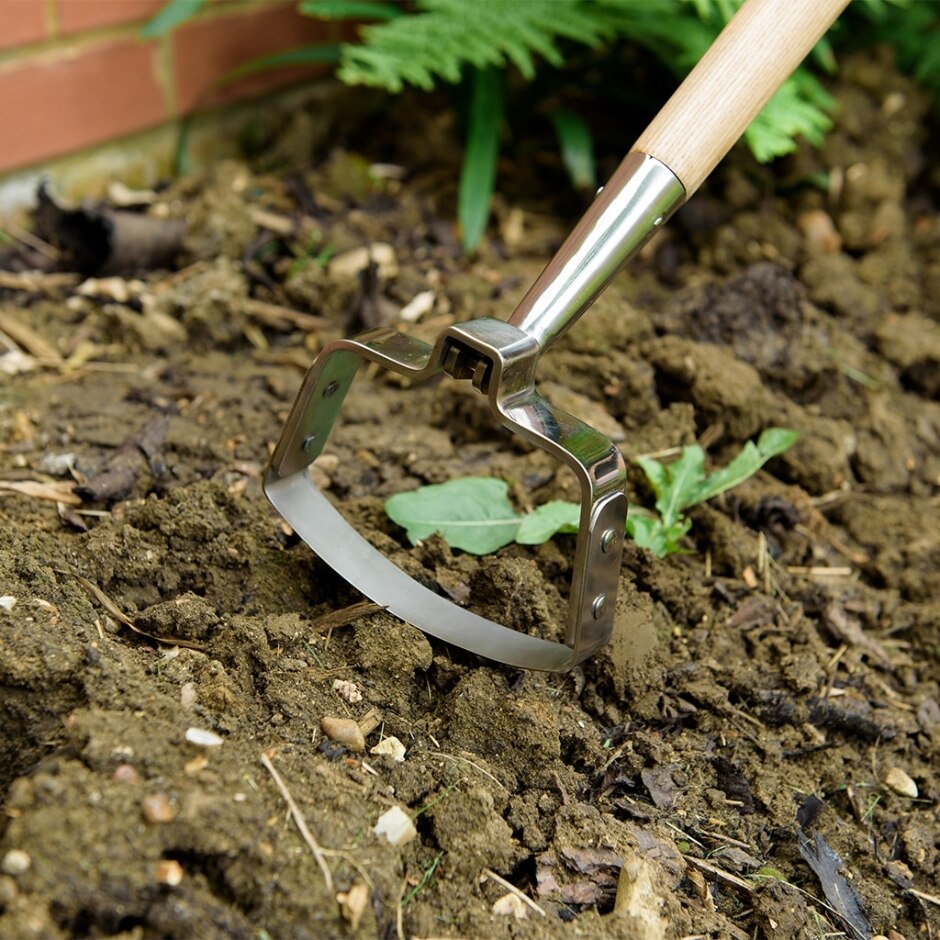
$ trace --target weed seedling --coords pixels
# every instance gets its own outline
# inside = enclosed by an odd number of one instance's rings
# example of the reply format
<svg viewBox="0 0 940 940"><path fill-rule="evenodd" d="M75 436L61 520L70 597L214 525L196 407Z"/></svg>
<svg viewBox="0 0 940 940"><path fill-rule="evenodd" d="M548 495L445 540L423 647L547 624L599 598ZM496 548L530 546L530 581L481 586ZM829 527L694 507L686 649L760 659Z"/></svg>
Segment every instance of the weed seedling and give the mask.
<svg viewBox="0 0 940 940"><path fill-rule="evenodd" d="M427 869L424 871L420 880L401 900L400 905L403 908L409 904L420 892L430 884L445 852L441 850L436 856Z"/></svg>
<svg viewBox="0 0 940 940"><path fill-rule="evenodd" d="M404 528L413 545L437 531L451 547L479 555L488 554L512 542L529 545L540 544L559 534L578 532L580 507L572 502L552 501L522 516L509 504L507 483L494 478L470 477L418 488L410 493L397 494L386 501L386 512L393 521ZM799 438L796 431L773 427L763 432L757 442L749 442L726 467L706 474L704 452L697 444L684 447L679 458L668 465L648 456L636 459L656 495L655 510L631 507L625 527L638 546L648 549L661 558L682 550L680 542L692 525L685 511L737 486L756 473L769 459L786 451Z"/></svg>

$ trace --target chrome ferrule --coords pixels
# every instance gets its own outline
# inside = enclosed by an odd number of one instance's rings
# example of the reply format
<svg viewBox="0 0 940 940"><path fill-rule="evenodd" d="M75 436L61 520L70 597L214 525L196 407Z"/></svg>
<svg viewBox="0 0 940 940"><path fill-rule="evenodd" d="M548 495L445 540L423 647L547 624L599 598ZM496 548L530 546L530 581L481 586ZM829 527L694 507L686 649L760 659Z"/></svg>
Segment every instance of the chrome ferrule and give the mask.
<svg viewBox="0 0 940 940"><path fill-rule="evenodd" d="M632 150L626 157L510 317L509 322L535 338L542 352L563 334L588 308L613 278L685 200L685 188L669 168L652 156Z"/></svg>

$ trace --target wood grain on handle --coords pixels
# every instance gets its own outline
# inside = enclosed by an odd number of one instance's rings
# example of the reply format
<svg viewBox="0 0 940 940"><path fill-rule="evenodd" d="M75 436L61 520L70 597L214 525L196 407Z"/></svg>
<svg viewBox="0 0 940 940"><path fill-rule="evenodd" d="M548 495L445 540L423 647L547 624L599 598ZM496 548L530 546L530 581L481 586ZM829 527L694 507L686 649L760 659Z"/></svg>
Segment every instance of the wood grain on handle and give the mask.
<svg viewBox="0 0 940 940"><path fill-rule="evenodd" d="M770 97L799 64L845 7L849 0L748 0L735 16L632 148L657 158L674 172L690 197L739 138Z"/></svg>

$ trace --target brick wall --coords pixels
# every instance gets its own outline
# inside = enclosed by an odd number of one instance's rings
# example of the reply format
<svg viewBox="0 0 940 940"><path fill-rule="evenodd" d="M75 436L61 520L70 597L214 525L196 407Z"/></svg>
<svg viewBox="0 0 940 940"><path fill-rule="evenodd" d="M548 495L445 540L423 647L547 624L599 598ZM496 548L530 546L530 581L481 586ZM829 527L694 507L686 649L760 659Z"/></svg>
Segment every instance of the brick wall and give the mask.
<svg viewBox="0 0 940 940"><path fill-rule="evenodd" d="M322 73L324 67L282 70L248 77L221 90L215 82L234 67L259 56L299 46L335 40L335 26L297 14L294 0L212 0L198 16L162 39L142 40L139 27L164 5L164 0L0 0L0 171L1 175L175 120L194 110L248 97Z"/></svg>

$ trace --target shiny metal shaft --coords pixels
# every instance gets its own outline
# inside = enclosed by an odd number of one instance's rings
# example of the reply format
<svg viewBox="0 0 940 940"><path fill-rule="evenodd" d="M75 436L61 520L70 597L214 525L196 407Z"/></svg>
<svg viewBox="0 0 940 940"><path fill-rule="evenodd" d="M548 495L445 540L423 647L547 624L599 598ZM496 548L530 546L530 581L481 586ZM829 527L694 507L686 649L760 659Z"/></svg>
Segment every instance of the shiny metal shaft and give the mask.
<svg viewBox="0 0 940 940"><path fill-rule="evenodd" d="M685 191L681 183L668 167L655 158L639 152L630 152L509 318L510 323L535 338L543 351L562 335L586 310L612 279L685 200Z"/></svg>

